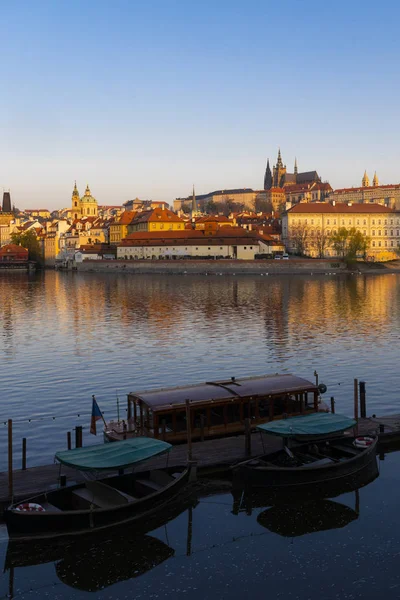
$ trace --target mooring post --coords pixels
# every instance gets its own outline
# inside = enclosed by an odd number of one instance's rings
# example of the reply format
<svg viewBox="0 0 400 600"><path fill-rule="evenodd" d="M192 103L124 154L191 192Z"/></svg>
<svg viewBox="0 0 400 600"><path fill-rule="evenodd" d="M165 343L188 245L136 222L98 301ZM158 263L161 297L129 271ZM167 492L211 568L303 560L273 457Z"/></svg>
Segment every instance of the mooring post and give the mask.
<svg viewBox="0 0 400 600"><path fill-rule="evenodd" d="M188 460L192 460L192 449L191 428L191 418L190 407L190 403L189 399L186 399L186 414L187 434L187 438L188 456Z"/></svg>
<svg viewBox="0 0 400 600"><path fill-rule="evenodd" d="M69 430L67 433L67 449L70 450L71 450L72 446L71 439L71 433Z"/></svg>
<svg viewBox="0 0 400 600"><path fill-rule="evenodd" d="M127 438L127 424L125 420L123 420L123 439L126 440Z"/></svg>
<svg viewBox="0 0 400 600"><path fill-rule="evenodd" d="M385 433L384 432L385 427L383 423L380 423L379 426L379 433L381 434Z"/></svg>
<svg viewBox="0 0 400 600"><path fill-rule="evenodd" d="M12 439L12 419L8 419L8 487L10 501L12 504L13 498L13 472Z"/></svg>
<svg viewBox="0 0 400 600"><path fill-rule="evenodd" d="M164 419L162 419L162 438L164 442L166 438L166 420Z"/></svg>
<svg viewBox="0 0 400 600"><path fill-rule="evenodd" d="M354 419L358 422L359 415L358 406L358 380L356 379L354 379Z"/></svg>
<svg viewBox="0 0 400 600"><path fill-rule="evenodd" d="M26 438L23 438L22 441L22 470L26 470Z"/></svg>
<svg viewBox="0 0 400 600"><path fill-rule="evenodd" d="M200 439L203 443L204 439L204 432L205 420L205 416L206 415L202 414L200 416Z"/></svg>
<svg viewBox="0 0 400 600"><path fill-rule="evenodd" d="M330 399L331 409L331 413L334 414L335 414L335 402L334 397L331 397Z"/></svg>
<svg viewBox="0 0 400 600"><path fill-rule="evenodd" d="M245 420L245 455L248 457L252 456L251 455L251 421L248 417Z"/></svg>
<svg viewBox="0 0 400 600"><path fill-rule="evenodd" d="M359 384L360 404L360 414L361 418L366 418L366 385L364 381L360 381Z"/></svg>
<svg viewBox="0 0 400 600"><path fill-rule="evenodd" d="M75 447L77 448L81 448L82 446L82 426L76 426L75 431Z"/></svg>

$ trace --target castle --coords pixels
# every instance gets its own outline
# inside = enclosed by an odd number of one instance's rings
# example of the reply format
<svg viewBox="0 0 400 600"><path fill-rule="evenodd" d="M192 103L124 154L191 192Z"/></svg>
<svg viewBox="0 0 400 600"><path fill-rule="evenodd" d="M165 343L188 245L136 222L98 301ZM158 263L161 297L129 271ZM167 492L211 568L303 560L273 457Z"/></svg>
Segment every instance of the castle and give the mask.
<svg viewBox="0 0 400 600"><path fill-rule="evenodd" d="M321 179L318 175L317 171L302 172L298 173L297 159L295 159L294 168L294 173L288 173L286 165L283 164L280 150L279 148L277 162L275 166L274 165L272 173L268 158L264 179L264 190L268 190L272 188L283 188L290 185L320 183Z"/></svg>

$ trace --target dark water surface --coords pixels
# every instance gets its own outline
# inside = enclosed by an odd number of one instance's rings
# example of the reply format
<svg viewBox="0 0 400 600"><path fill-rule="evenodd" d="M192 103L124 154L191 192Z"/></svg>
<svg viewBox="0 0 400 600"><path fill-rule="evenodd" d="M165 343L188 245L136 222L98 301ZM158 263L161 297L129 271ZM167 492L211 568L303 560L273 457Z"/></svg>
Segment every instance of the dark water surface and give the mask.
<svg viewBox="0 0 400 600"><path fill-rule="evenodd" d="M108 418L116 415L116 392L125 407L125 395L129 390L203 381L207 379L289 371L313 379L314 368L337 401L337 410L351 415L354 376L367 382L368 414L399 412L399 353L400 281L398 276L197 277L104 275L49 272L35 276L0 274L0 418L0 468L6 467L6 419L13 417L16 461L23 435L28 439L28 465L50 463L55 451L66 447L66 432L78 424L84 425L84 445L102 440L88 434L92 392ZM170 507L165 524L143 537L128 528L101 538L55 548L51 545L14 551L4 528L0 525L0 563L10 568L0 577L0 597L6 597L12 587L13 598L69 598L134 599L188 598L192 600L246 598L316 600L400 598L400 539L398 509L400 501L400 453L391 453L379 462L380 476L359 491L297 507L270 506L267 501L255 500L253 507L224 488L206 496L199 494L189 502Z"/></svg>
<svg viewBox="0 0 400 600"><path fill-rule="evenodd" d="M14 554L12 543L8 548L5 531L0 528L0 561L5 561L6 571L0 579L0 597L6 597L11 587L15 598L49 598L56 599L79 598L124 599L189 598L193 600L241 598L314 600L371 599L383 597L387 600L397 600L400 596L400 544L398 510L400 499L399 473L400 453L386 455L384 462L379 462L380 473L377 479L361 489L333 498L288 507L263 505L263 495L254 497L253 509L248 501L243 509L240 496L227 491L193 498L192 504L171 506L172 520L145 536L136 537L131 529L127 528L113 536L106 535L91 542L80 542L54 549L49 542L32 550L29 546Z"/></svg>
<svg viewBox="0 0 400 600"><path fill-rule="evenodd" d="M84 444L97 442L89 433L91 396L94 392L107 419L116 416L116 393L121 401L121 411L126 408L126 392L147 388L201 382L209 379L280 372L292 372L313 380L314 369L328 386L326 397L335 396L338 411L351 415L354 377L367 381L368 414L399 412L400 364L399 324L400 318L400 280L398 275L358 276L153 276L82 274L50 271L36 276L0 274L0 470L6 467L6 420L13 417L16 464L20 461L21 437L27 437L28 466L51 462L55 451L66 447L66 432L79 424L84 425Z"/></svg>

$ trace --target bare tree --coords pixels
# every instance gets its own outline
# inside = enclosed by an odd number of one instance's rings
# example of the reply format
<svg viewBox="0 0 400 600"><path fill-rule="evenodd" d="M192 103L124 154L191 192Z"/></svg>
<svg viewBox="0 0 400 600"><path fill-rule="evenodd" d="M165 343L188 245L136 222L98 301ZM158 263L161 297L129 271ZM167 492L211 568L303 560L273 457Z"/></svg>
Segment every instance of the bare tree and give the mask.
<svg viewBox="0 0 400 600"><path fill-rule="evenodd" d="M330 237L324 229L317 229L314 234L313 239L313 245L317 252L319 258L324 258L327 249L330 245Z"/></svg>
<svg viewBox="0 0 400 600"><path fill-rule="evenodd" d="M302 256L304 256L308 245L308 241L310 236L310 230L307 224L304 223L291 227L289 238L292 249L297 253Z"/></svg>

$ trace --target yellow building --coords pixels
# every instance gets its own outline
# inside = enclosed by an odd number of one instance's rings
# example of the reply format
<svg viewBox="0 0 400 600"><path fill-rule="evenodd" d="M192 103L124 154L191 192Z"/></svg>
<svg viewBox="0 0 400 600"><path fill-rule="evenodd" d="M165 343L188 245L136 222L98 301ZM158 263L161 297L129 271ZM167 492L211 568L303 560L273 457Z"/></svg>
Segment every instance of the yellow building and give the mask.
<svg viewBox="0 0 400 600"><path fill-rule="evenodd" d="M354 228L370 239L367 255L376 260L388 260L398 257L395 253L396 248L400 247L400 214L392 209L376 204L334 203L301 203L294 206L282 216L282 239L289 251L296 252L296 241L299 235L303 235L302 241L306 255L315 257L322 255L328 257L337 255L330 242L330 236L342 228L350 229Z"/></svg>
<svg viewBox="0 0 400 600"><path fill-rule="evenodd" d="M46 209L25 209L24 212L27 217L30 218L40 217L45 219L49 219L51 216L50 210Z"/></svg>
<svg viewBox="0 0 400 600"><path fill-rule="evenodd" d="M124 211L120 217L120 218L110 225L110 244L117 244L128 235L128 227L135 217L138 211Z"/></svg>
<svg viewBox="0 0 400 600"><path fill-rule="evenodd" d="M185 222L173 212L169 209L155 208L150 210L139 212L128 226L128 233L132 233L142 231L161 231L165 230L170 231L177 231L185 229Z"/></svg>

